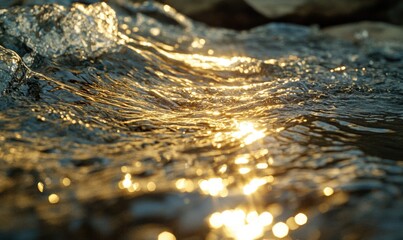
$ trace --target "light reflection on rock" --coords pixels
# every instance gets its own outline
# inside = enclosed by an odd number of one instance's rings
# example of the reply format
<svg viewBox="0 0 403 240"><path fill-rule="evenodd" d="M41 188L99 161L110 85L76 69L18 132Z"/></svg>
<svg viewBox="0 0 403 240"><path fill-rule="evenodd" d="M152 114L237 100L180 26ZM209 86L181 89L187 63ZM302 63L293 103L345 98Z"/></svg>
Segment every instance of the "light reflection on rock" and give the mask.
<svg viewBox="0 0 403 240"><path fill-rule="evenodd" d="M62 56L69 56L81 60L83 59L94 58L104 53L112 50L116 43L117 37L117 20L114 10L104 3L97 3L92 5L86 6L82 4L74 4L70 9L59 5L37 5L31 8L14 8L0 13L0 24L5 34L23 43L36 53L45 57L56 58Z"/></svg>

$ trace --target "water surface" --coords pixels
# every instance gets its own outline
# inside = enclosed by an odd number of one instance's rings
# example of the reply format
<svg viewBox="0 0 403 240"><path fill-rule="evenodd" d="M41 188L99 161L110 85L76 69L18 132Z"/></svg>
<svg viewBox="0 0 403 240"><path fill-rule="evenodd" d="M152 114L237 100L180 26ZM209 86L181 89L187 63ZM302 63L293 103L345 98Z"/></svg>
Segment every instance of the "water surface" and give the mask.
<svg viewBox="0 0 403 240"><path fill-rule="evenodd" d="M403 139L403 47L395 44L375 44L367 40L351 43L324 36L317 29L285 24L269 24L244 32L211 28L192 21L168 6L153 4L135 5L116 0L111 2L113 10L106 4L69 7L55 6L17 8L0 12L0 110L0 239L65 239L77 238L118 239L364 239L403 239L403 157L402 145Z"/></svg>

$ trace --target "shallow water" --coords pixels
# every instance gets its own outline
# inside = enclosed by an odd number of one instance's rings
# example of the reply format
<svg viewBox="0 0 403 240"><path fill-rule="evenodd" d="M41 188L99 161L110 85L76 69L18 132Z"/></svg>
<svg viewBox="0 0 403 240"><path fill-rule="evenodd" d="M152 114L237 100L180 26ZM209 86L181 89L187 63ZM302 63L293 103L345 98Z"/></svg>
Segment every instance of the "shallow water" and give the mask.
<svg viewBox="0 0 403 240"><path fill-rule="evenodd" d="M0 239L82 238L113 239L345 239L403 239L403 153L401 145L403 141L403 46L375 44L366 40L353 43L345 42L322 35L317 29L283 24L271 24L243 32L210 28L192 21L169 7L155 4L135 5L116 0L111 3L116 13L105 4L85 6L78 5L73 9L60 7L22 8L0 12L0 91Z"/></svg>

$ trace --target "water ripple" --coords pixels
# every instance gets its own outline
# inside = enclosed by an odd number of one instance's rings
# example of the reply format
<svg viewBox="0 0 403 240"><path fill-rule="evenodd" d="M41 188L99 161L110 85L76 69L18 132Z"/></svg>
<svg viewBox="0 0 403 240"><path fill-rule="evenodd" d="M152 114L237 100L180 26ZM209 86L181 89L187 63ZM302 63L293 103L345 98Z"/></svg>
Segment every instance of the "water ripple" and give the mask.
<svg viewBox="0 0 403 240"><path fill-rule="evenodd" d="M401 141L403 112L401 100L403 81L399 63L373 59L367 53L368 47L332 39L311 28L284 24L271 24L242 32L211 28L192 21L166 5L146 3L142 5L116 0L110 3L112 8L104 3L86 6L77 4L72 8L50 5L30 7L18 7L0 12L0 160L0 238L63 238L61 231L72 237L86 238L165 239L244 239L277 238L304 239L339 239L346 236L355 239L376 239L386 235L390 240L402 237L401 224L403 169ZM402 53L403 49L395 46L387 51ZM87 31L76 31L77 25ZM63 42L55 42L52 34ZM70 17L74 20L63 24Z"/></svg>

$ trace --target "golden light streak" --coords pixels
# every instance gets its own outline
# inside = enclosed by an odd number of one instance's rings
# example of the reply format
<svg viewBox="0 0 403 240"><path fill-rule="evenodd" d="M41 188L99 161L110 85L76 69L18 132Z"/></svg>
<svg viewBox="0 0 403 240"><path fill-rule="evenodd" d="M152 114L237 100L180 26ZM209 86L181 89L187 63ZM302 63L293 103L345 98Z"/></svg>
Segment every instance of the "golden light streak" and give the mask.
<svg viewBox="0 0 403 240"><path fill-rule="evenodd" d="M261 71L261 61L251 58L243 56L228 57L224 56L219 57L211 56L214 52L214 50L210 49L207 52L208 55L194 54L188 54L173 52L164 51L163 49L156 49L163 55L174 60L182 62L190 67L209 70L224 71L226 70L231 71L235 70L241 73L255 73ZM204 39L195 38L191 45L192 48L203 48L206 42Z"/></svg>
<svg viewBox="0 0 403 240"><path fill-rule="evenodd" d="M162 53L168 57L176 60L181 61L191 66L192 67L206 69L218 70L222 70L222 68L228 68L232 65L238 62L243 61L251 61L250 58L244 57L222 57L206 56L198 54L194 54L188 55L190 54L175 53L160 51Z"/></svg>

